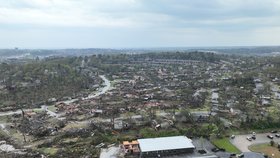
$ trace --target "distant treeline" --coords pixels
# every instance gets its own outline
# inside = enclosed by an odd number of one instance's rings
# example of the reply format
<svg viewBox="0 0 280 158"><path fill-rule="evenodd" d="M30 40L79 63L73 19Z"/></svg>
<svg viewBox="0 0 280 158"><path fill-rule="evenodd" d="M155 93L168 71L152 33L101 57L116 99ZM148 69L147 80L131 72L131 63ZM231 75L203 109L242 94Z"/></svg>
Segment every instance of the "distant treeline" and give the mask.
<svg viewBox="0 0 280 158"><path fill-rule="evenodd" d="M232 55L249 55L251 56L256 55L260 55L264 56L269 55L273 55L272 53L276 54L280 52L280 46L264 46L262 47L220 47L206 48L208 47L200 48L170 48L148 49L111 49L97 48L75 49L17 49L19 48L11 49L0 49L0 58L3 58L19 56L24 56L28 55L29 59L31 57L35 58L37 56L43 57L50 56L90 56L96 54L110 55L111 54L154 54L148 52L153 52L163 54L159 52L168 52L173 53L177 51L184 52L215 52Z"/></svg>
<svg viewBox="0 0 280 158"><path fill-rule="evenodd" d="M183 60L192 60L208 62L218 62L221 60L226 58L226 56L221 54L217 54L208 52L200 52L194 51L196 52L168 52L156 53L152 53L138 54L133 56L134 61L135 60L144 59L166 59Z"/></svg>
<svg viewBox="0 0 280 158"><path fill-rule="evenodd" d="M217 54L213 53L201 52L166 52L156 53L152 52L154 53L133 54L124 54L106 55L102 55L100 54L91 56L91 64L97 66L99 62L100 63L105 64L123 64L135 61L152 60L162 59L179 60L192 60L206 62L211 62L213 63L218 62L222 60L226 60L230 58L229 57L228 55Z"/></svg>
<svg viewBox="0 0 280 158"><path fill-rule="evenodd" d="M220 53L236 55L243 55L248 56L246 55L252 56L257 55L264 56L268 56L273 55L278 53L278 56L280 51L280 46L264 46L262 47L234 47L230 48L230 47L223 48L219 48L207 49L208 50L215 51Z"/></svg>

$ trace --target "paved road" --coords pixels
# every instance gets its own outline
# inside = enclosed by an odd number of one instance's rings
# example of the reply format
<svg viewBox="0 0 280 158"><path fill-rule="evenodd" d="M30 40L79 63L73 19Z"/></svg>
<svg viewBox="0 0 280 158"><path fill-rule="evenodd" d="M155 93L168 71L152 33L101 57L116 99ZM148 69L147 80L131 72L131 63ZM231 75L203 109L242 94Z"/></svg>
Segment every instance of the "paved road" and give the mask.
<svg viewBox="0 0 280 158"><path fill-rule="evenodd" d="M44 105L42 106L41 107L42 110L47 112L47 114L48 114L52 117L54 117L59 118L60 114L58 114L49 110L48 107L49 106Z"/></svg>
<svg viewBox="0 0 280 158"><path fill-rule="evenodd" d="M278 143L280 142L280 138L276 138L275 135L275 134L267 133L263 133L261 134L256 134L256 140L249 141L246 139L248 136L252 136L251 134L245 135L237 135L235 138L235 139L230 140L232 144L236 146L241 152L248 152L251 151L247 148L251 145L261 144L268 143L272 140L268 138L267 139L267 135L269 134L274 136L274 138L273 140Z"/></svg>
<svg viewBox="0 0 280 158"><path fill-rule="evenodd" d="M104 87L99 91L97 92L98 93L94 92L87 97L83 98L83 100L91 99L99 96L106 93L111 87L111 85L110 81L103 75L98 76L105 82L102 84L106 86Z"/></svg>
<svg viewBox="0 0 280 158"><path fill-rule="evenodd" d="M0 112L0 116L7 116L15 114L20 114L21 112L21 110L18 110L14 111L10 111L4 112Z"/></svg>

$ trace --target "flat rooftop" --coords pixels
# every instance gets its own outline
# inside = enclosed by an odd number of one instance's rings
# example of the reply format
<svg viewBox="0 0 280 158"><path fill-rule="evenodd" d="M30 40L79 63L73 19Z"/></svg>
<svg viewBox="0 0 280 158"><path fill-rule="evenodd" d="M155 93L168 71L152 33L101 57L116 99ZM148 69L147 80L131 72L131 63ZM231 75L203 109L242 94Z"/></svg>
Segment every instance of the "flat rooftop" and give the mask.
<svg viewBox="0 0 280 158"><path fill-rule="evenodd" d="M156 138L138 139L138 140L141 152L161 151L164 150L172 150L181 149L192 148L194 149L195 147L192 142L193 141L185 136L174 136L172 137L164 137Z"/></svg>

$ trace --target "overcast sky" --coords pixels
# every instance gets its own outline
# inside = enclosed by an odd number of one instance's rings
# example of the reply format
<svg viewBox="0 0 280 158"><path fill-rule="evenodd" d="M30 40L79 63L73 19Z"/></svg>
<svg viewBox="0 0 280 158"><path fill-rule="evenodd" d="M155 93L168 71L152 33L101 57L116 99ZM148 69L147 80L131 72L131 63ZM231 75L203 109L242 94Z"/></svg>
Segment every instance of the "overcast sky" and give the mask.
<svg viewBox="0 0 280 158"><path fill-rule="evenodd" d="M170 47L213 46L280 45L280 0L0 0L0 48L11 48L15 47L24 48L108 48L138 47Z"/></svg>

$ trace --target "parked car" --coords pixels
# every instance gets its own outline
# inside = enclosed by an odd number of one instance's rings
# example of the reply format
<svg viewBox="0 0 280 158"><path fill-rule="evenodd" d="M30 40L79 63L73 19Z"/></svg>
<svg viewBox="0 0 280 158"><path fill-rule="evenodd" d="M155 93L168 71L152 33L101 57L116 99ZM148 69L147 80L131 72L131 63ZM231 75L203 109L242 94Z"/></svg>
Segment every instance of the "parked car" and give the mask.
<svg viewBox="0 0 280 158"><path fill-rule="evenodd" d="M233 157L233 156L236 157L236 154L235 153L231 153L230 156Z"/></svg>
<svg viewBox="0 0 280 158"><path fill-rule="evenodd" d="M254 132L252 132L252 135L255 136L257 134Z"/></svg>
<svg viewBox="0 0 280 158"><path fill-rule="evenodd" d="M234 139L235 137L235 135L233 135L229 138Z"/></svg>
<svg viewBox="0 0 280 158"><path fill-rule="evenodd" d="M251 138L254 140L256 140L256 136L254 134Z"/></svg>
<svg viewBox="0 0 280 158"><path fill-rule="evenodd" d="M217 148L216 148L212 148L211 151L213 152L217 152L221 150Z"/></svg>
<svg viewBox="0 0 280 158"><path fill-rule="evenodd" d="M237 156L239 158L243 158L244 157L244 153L242 153Z"/></svg>
<svg viewBox="0 0 280 158"><path fill-rule="evenodd" d="M275 134L275 137L280 138L280 134Z"/></svg>
<svg viewBox="0 0 280 158"><path fill-rule="evenodd" d="M223 152L227 151L223 148L218 149Z"/></svg>
<svg viewBox="0 0 280 158"><path fill-rule="evenodd" d="M277 130L273 130L273 131L270 132L272 133L277 133L278 131Z"/></svg>
<svg viewBox="0 0 280 158"><path fill-rule="evenodd" d="M273 136L272 135L268 135L266 136L270 139L273 139Z"/></svg>
<svg viewBox="0 0 280 158"><path fill-rule="evenodd" d="M249 137L245 138L249 141L252 141L252 137L247 136Z"/></svg>

